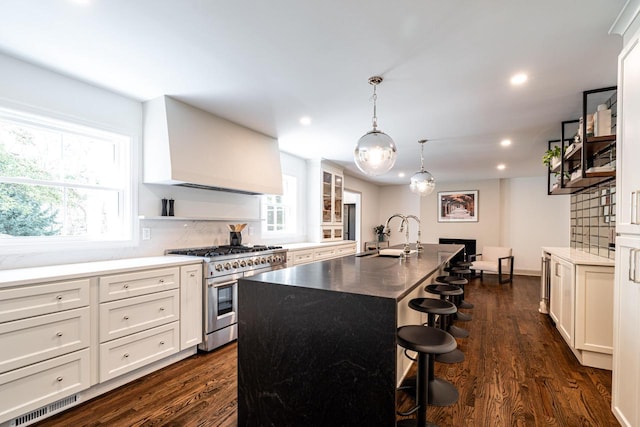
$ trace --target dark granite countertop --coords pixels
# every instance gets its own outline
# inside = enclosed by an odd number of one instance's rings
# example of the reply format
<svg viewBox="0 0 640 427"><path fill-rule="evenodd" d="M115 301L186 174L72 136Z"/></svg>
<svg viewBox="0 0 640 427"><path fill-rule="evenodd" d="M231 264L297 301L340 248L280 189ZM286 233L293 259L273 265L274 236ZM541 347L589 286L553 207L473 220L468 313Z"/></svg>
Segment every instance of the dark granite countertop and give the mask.
<svg viewBox="0 0 640 427"><path fill-rule="evenodd" d="M419 284L439 269L440 266L465 247L463 245L443 244L423 244L424 251L412 254L405 258L374 256L359 257L355 255L291 267L244 278L243 280L255 281L290 286L357 294L394 299L398 301L408 294Z"/></svg>

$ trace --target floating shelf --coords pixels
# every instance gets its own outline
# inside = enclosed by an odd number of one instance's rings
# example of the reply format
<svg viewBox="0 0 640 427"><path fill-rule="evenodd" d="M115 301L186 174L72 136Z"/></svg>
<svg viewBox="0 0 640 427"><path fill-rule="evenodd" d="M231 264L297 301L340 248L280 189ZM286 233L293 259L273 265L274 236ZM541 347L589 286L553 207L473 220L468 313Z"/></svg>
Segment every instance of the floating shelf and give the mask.
<svg viewBox="0 0 640 427"><path fill-rule="evenodd" d="M259 218L228 218L206 217L188 217L166 216L146 216L142 215L138 217L141 220L154 220L177 221L211 221L230 222L234 223L247 222L260 222L263 220Z"/></svg>

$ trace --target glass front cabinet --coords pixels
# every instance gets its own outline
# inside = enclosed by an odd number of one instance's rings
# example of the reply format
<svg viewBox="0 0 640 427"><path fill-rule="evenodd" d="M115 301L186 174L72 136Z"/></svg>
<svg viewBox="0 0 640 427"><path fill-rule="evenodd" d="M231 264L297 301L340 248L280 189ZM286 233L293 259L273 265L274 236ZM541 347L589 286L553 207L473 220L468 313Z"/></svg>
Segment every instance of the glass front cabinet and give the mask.
<svg viewBox="0 0 640 427"><path fill-rule="evenodd" d="M310 240L319 242L343 240L343 202L344 182L342 169L335 165L325 160L318 161L308 160L309 178L309 194L310 206L308 230L310 235Z"/></svg>

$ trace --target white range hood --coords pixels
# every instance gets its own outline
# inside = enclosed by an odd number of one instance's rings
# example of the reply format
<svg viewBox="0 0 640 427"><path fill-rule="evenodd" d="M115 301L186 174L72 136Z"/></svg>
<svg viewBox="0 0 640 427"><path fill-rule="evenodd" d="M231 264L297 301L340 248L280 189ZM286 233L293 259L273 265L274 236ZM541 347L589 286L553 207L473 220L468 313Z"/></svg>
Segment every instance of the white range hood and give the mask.
<svg viewBox="0 0 640 427"><path fill-rule="evenodd" d="M282 194L282 180L279 150L277 140L201 110L167 96L163 96L144 103L144 183L178 185L215 190L230 191L249 194Z"/></svg>

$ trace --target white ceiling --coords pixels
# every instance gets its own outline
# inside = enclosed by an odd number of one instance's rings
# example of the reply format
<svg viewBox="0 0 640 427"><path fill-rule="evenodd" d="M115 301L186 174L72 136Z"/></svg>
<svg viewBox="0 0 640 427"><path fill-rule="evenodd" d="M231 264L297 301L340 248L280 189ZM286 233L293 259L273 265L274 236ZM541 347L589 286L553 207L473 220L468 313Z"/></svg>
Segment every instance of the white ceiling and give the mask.
<svg viewBox="0 0 640 427"><path fill-rule="evenodd" d="M607 34L625 0L393 0L265 0L85 0L89 4L81 6L70 0L3 0L0 15L0 51L39 65L143 101L166 94L279 139L281 149L305 158L322 157L342 164L353 175L363 177L351 159L356 140L371 128L372 106L369 76L382 75L385 81L378 87L378 124L398 145L398 159L392 171L374 180L379 183L408 183L409 176L420 168L418 139L430 139L425 148L425 166L439 182L542 175L546 172L540 160L549 139L560 137L560 121L579 117L582 91L616 84L617 55L621 47L621 38ZM509 77L520 70L530 75L526 85L511 87ZM311 126L300 126L299 117L307 115L313 119ZM510 148L501 148L498 142L505 137L514 141ZM495 170L498 163L507 164L504 171ZM403 170L406 178L396 177Z"/></svg>

